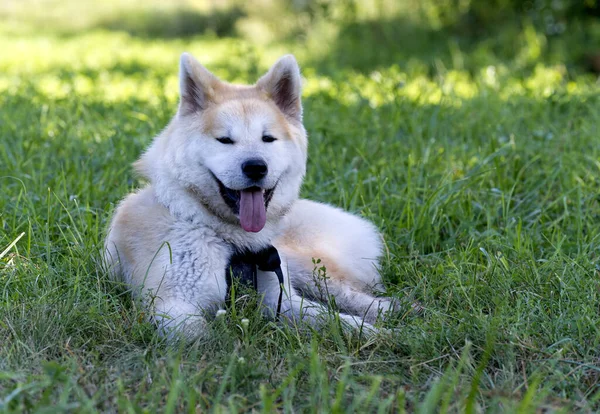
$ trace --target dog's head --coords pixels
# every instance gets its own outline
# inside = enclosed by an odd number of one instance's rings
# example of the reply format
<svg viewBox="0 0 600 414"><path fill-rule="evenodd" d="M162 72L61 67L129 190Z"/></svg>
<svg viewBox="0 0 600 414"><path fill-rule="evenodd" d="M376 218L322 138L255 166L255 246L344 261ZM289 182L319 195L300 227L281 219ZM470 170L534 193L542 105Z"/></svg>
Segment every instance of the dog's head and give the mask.
<svg viewBox="0 0 600 414"><path fill-rule="evenodd" d="M279 220L297 198L305 171L307 143L306 133L302 123L301 88L300 72L295 58L290 55L282 57L255 85L245 86L228 84L218 79L190 55L183 53L180 64L180 89L181 97L178 112L169 126L156 140L137 165L138 169L152 180L172 180L191 193L212 213L229 222L239 223L244 230L258 233L268 220Z"/></svg>

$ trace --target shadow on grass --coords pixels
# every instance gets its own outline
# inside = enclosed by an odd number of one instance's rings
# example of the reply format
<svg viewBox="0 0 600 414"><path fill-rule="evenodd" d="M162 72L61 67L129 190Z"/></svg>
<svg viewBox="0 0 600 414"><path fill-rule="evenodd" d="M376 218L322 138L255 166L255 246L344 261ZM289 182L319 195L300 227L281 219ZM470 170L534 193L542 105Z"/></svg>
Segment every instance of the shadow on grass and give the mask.
<svg viewBox="0 0 600 414"><path fill-rule="evenodd" d="M565 64L567 68L579 72L589 69L589 56L598 49L593 46L600 41L596 23L592 21L569 21L567 30L560 35L550 36L536 29L528 22L518 18L507 19L495 25L477 26L473 24L437 29L421 25L403 16L392 18L360 21L340 25L337 37L332 40L327 56L314 59L311 63L321 71L332 73L344 67L365 73L392 65L397 65L404 69L417 69L421 72L425 71L431 76L439 73L439 69L450 68L474 72L489 65L507 65L517 70L531 70L537 63L554 64Z"/></svg>
<svg viewBox="0 0 600 414"><path fill-rule="evenodd" d="M447 37L440 33L416 24L408 19L400 18L395 18L388 20L372 20L352 23L341 26L336 39L332 40L330 52L327 57L314 63L319 68L333 71L342 67L346 67L363 72L367 72L377 68L405 62L409 57L431 63L436 56L448 57L447 42Z"/></svg>
<svg viewBox="0 0 600 414"><path fill-rule="evenodd" d="M96 28L127 32L131 35L146 38L184 38L209 33L213 33L220 37L235 35L235 24L238 19L244 16L243 10L239 8L233 8L225 10L214 10L208 13L204 13L188 8L178 8L173 10L144 10L137 13L127 13L99 22Z"/></svg>

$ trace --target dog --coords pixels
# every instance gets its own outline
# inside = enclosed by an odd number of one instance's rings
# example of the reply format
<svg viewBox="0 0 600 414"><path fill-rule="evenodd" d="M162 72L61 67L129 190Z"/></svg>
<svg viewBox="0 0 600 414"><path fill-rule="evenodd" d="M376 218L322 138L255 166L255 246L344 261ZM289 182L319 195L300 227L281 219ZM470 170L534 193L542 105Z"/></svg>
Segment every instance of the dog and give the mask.
<svg viewBox="0 0 600 414"><path fill-rule="evenodd" d="M111 275L129 286L135 294L145 298L160 332L169 335L180 333L191 339L204 333L211 314L223 308L228 294L228 277L232 256L237 252L256 253L273 245L278 253L283 276L282 286L272 269L256 271L256 285L266 316L275 316L278 309L284 320L292 322L305 321L319 327L326 319L329 299L333 296L341 323L352 329L371 330L379 316L393 310L395 301L391 298L374 296L383 287L378 265L382 251L382 239L374 224L329 205L298 198L307 163L307 134L302 122L301 77L299 66L292 55L283 56L253 85L233 85L220 80L188 53L181 55L179 76L180 98L178 110L164 131L158 135L133 167L148 181L144 188L125 197L114 212L105 242L104 260Z"/></svg>

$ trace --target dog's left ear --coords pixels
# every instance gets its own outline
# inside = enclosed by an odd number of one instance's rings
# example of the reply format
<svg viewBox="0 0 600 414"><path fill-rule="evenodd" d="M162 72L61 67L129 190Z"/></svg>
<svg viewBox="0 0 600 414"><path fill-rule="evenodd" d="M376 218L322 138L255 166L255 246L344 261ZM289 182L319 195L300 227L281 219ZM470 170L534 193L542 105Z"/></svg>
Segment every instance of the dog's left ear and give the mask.
<svg viewBox="0 0 600 414"><path fill-rule="evenodd" d="M293 55L286 55L279 59L264 76L260 78L256 85L257 88L264 90L286 116L298 121L302 121L301 88L301 80L299 67Z"/></svg>

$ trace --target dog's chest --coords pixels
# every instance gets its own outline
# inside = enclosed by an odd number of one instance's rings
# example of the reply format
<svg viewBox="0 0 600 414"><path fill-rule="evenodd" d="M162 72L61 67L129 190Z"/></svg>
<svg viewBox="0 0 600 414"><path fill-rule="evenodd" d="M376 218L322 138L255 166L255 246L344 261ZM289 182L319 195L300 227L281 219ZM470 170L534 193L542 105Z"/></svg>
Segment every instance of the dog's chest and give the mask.
<svg viewBox="0 0 600 414"><path fill-rule="evenodd" d="M221 273L223 268L227 265L231 254L231 248L229 244L225 242L209 229L199 227L182 225L172 229L169 248L171 249L173 274L172 277L190 283L197 283L209 276L214 279L215 276Z"/></svg>

